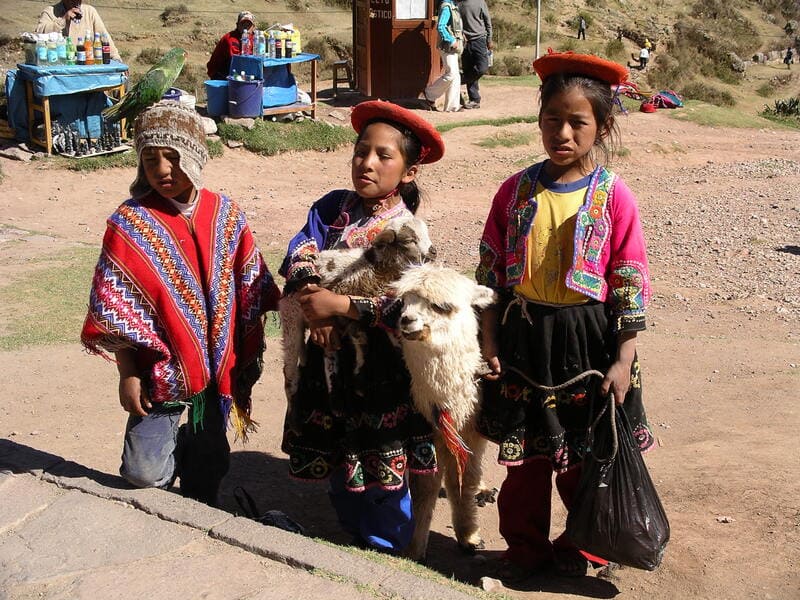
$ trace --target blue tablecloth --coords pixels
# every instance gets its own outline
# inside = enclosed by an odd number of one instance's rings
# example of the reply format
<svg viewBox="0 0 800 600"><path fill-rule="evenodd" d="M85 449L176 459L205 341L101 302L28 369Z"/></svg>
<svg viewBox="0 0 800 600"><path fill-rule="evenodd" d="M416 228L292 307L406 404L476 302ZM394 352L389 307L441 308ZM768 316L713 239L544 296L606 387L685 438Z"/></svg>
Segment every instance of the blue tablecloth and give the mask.
<svg viewBox="0 0 800 600"><path fill-rule="evenodd" d="M32 81L34 94L39 97L69 94L94 90L124 84L127 80L128 66L119 62L113 61L109 64L82 66L73 65L39 66L24 64L17 64L18 79Z"/></svg>
<svg viewBox="0 0 800 600"><path fill-rule="evenodd" d="M291 58L275 59L264 57L260 57L265 67L271 67L296 63L307 62L313 60L319 60L320 56L316 54L306 53L301 53Z"/></svg>
<svg viewBox="0 0 800 600"><path fill-rule="evenodd" d="M120 85L127 80L125 73L128 69L127 65L114 61L107 65L77 66L40 66L21 64L7 72L5 88L8 101L8 114L9 126L15 130L17 139L23 141L28 139L27 105L24 81L32 81L34 94L39 97L48 95L51 108L51 117L64 125L73 124L84 137L87 132L93 137L98 137L101 127L100 111L111 103L102 92L90 93L94 90Z"/></svg>

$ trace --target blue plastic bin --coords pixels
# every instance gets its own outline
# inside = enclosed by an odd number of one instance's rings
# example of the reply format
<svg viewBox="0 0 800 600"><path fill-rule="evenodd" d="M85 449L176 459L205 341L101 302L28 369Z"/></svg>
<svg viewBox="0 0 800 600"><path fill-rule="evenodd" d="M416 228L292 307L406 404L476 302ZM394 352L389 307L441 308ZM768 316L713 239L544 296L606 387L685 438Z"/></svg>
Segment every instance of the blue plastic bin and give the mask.
<svg viewBox="0 0 800 600"><path fill-rule="evenodd" d="M174 88L170 88L162 95L162 100L166 100L179 102L182 94L181 90Z"/></svg>
<svg viewBox="0 0 800 600"><path fill-rule="evenodd" d="M233 55L231 58L231 64L229 74L231 77L244 72L245 79L249 79L251 75L256 79L263 79L263 57L247 55Z"/></svg>
<svg viewBox="0 0 800 600"><path fill-rule="evenodd" d="M258 117L262 116L262 97L263 81L259 79L244 81L233 80L229 78L228 83L228 114L232 117Z"/></svg>
<svg viewBox="0 0 800 600"><path fill-rule="evenodd" d="M226 115L228 110L228 80L209 80L205 82L205 87L207 99L207 115L213 117Z"/></svg>

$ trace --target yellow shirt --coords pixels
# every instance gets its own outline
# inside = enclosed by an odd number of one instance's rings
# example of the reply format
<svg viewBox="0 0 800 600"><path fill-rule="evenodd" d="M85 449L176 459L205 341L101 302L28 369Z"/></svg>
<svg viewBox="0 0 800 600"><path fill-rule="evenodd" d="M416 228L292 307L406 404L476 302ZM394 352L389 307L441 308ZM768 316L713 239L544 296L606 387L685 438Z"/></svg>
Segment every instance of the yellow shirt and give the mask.
<svg viewBox="0 0 800 600"><path fill-rule="evenodd" d="M569 289L565 284L566 276L573 263L574 237L577 212L584 202L590 175L576 182L565 184L547 182L543 173L536 187L537 209L527 242L527 258L524 274L520 283L513 290L531 301L559 305L572 305L585 303L590 299L583 294Z"/></svg>

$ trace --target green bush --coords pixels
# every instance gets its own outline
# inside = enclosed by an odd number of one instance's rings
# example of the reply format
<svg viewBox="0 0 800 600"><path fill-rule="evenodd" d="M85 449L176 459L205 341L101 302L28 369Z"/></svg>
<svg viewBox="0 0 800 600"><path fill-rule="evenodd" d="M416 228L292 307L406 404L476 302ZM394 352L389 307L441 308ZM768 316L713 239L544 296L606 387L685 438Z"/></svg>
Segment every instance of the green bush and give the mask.
<svg viewBox="0 0 800 600"><path fill-rule="evenodd" d="M800 118L800 97L792 97L784 99L779 99L774 102L773 106L765 106L762 112L765 116L770 116Z"/></svg>
<svg viewBox="0 0 800 600"><path fill-rule="evenodd" d="M517 56L510 55L504 57L502 61L505 67L506 74L513 77L517 77L528 74L528 62L522 58Z"/></svg>
<svg viewBox="0 0 800 600"><path fill-rule="evenodd" d="M498 48L513 48L517 46L529 46L535 43L535 31L529 27L497 17L492 20L494 41Z"/></svg>
<svg viewBox="0 0 800 600"><path fill-rule="evenodd" d="M605 46L605 54L608 59L620 61L625 61L627 58L627 52L623 42L621 40L613 39L607 42Z"/></svg>
<svg viewBox="0 0 800 600"><path fill-rule="evenodd" d="M159 48L145 48L140 51L136 58L136 61L143 64L154 65L162 58L166 51Z"/></svg>
<svg viewBox="0 0 800 600"><path fill-rule="evenodd" d="M721 90L701 81L692 81L685 85L680 89L680 93L687 99L691 99L703 101L716 106L724 106L733 107L736 103L734 98L727 90Z"/></svg>
<svg viewBox="0 0 800 600"><path fill-rule="evenodd" d="M187 21L189 17L189 10L185 4L181 4L176 6L167 6L159 16L164 27L173 26Z"/></svg>

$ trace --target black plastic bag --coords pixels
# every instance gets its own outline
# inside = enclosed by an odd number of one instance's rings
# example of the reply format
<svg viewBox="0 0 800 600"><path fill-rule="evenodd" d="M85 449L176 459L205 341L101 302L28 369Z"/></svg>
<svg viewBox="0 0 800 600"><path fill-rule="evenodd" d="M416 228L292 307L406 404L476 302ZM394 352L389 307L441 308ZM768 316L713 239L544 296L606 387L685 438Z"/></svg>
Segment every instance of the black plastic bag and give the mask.
<svg viewBox="0 0 800 600"><path fill-rule="evenodd" d="M576 495L567 519L566 534L578 548L612 562L646 570L653 570L660 565L670 533L668 520L634 438L626 415L621 408L604 408L589 430L589 445L590 451L584 461ZM613 407L613 396L609 404Z"/></svg>
<svg viewBox="0 0 800 600"><path fill-rule="evenodd" d="M243 488L240 486L234 489L234 497L242 511L242 516L256 521L264 525L274 527L298 534L305 535L305 530L302 525L293 520L284 513L277 510L269 510L263 513L259 511L251 495Z"/></svg>

